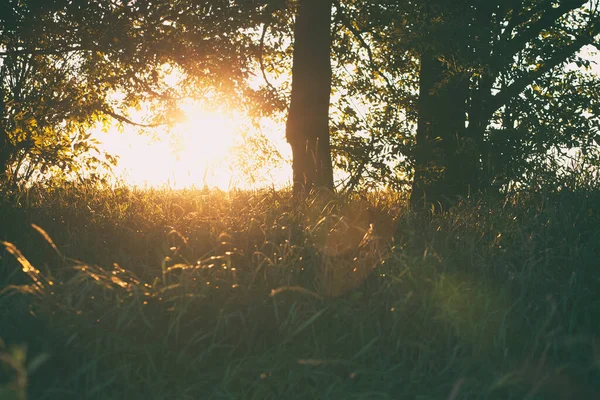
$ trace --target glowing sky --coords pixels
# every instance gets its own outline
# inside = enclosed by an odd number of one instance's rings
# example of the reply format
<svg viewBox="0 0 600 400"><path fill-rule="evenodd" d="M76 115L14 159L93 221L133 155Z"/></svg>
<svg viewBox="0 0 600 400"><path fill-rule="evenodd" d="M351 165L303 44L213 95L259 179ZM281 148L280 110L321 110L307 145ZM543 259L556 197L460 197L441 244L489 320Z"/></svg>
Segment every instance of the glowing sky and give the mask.
<svg viewBox="0 0 600 400"><path fill-rule="evenodd" d="M153 130L151 134L140 134L136 127L126 127L121 133L114 127L105 132L99 128L94 130L94 136L103 143L102 148L111 154L120 155L118 164L114 171L116 175L130 185L143 186L168 186L172 188L180 188L192 186L202 187L206 184L210 188L216 187L226 190L236 187L242 189L265 186L283 187L291 181L291 165L284 161L290 159L290 149L285 141L283 128L268 120L262 121L260 130L284 159L272 168L242 171L240 161L249 154L240 154L236 147L244 147L242 132L257 134L256 130L242 114L234 112L205 112L200 105L191 101L181 107L185 115L185 121L172 127L170 133L162 129Z"/></svg>
<svg viewBox="0 0 600 400"><path fill-rule="evenodd" d="M246 157L256 156L251 147L248 154L242 155L234 151L235 146L244 148L243 133L253 134L258 131L241 113L233 111L208 112L204 111L202 105L190 100L180 106L186 119L172 128L171 134L159 129L155 130L152 135L141 135L139 129L131 126L125 127L121 133L114 126L105 133L99 128L93 130L93 136L102 142L102 149L120 157L118 165L114 170L116 175L130 185L145 186L168 186L174 188L180 188L192 186L201 187L205 185L226 190L236 187L242 189L268 186L279 188L290 184L292 175L291 166L291 151L284 137L284 124L265 119L261 121L259 130L281 158L269 168L255 168L249 173L242 173L239 161ZM600 55L589 45L581 52L596 62L592 67L592 71L600 75Z"/></svg>

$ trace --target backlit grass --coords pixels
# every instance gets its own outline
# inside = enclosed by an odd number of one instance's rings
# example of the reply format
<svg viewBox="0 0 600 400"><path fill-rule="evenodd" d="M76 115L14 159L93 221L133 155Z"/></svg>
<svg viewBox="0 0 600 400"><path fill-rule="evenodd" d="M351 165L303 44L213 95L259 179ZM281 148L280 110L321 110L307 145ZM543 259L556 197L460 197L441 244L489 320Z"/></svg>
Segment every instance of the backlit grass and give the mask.
<svg viewBox="0 0 600 400"><path fill-rule="evenodd" d="M4 198L0 215L0 239L6 241L0 260L0 327L1 399L120 399L593 399L600 391L600 273L600 192L520 195L509 198L463 203L443 215L416 215L408 212L402 196L384 192L295 203L288 192L224 192L114 189L63 186L51 188L36 187Z"/></svg>

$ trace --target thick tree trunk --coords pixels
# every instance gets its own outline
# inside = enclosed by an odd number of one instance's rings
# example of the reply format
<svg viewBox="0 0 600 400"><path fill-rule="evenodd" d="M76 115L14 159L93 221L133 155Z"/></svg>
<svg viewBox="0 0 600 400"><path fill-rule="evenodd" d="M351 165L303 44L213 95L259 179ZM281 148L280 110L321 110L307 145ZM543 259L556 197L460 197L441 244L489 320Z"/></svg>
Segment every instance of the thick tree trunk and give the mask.
<svg viewBox="0 0 600 400"><path fill-rule="evenodd" d="M333 175L329 139L329 106L331 86L330 48L331 42L330 31L332 0L299 0L295 23L291 102L286 127L286 138L292 149L293 161L293 176L294 194L299 195L305 194L315 188L333 190Z"/></svg>
<svg viewBox="0 0 600 400"><path fill-rule="evenodd" d="M449 74L445 65L434 56L425 55L421 56L420 78L420 90L418 108L418 121L415 158L415 173L411 197L412 208L421 209L433 204L436 208L449 206L459 196L467 196L474 188L479 167L479 144L471 137L471 130L466 129L467 100L469 93L469 76L457 74Z"/></svg>

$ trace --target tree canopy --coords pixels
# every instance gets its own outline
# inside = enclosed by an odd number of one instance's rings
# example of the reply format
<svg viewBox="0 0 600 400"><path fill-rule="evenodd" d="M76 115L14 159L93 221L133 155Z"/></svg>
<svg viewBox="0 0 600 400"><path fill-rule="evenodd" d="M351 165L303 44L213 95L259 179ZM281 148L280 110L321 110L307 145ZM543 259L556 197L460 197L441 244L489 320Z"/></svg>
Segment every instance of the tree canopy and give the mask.
<svg viewBox="0 0 600 400"><path fill-rule="evenodd" d="M379 95L383 100L379 120L406 121L407 129L400 130L393 148L398 151L400 160L407 160L405 176L415 173L413 194L421 198L428 191L431 201L443 201L442 197L468 194L468 190L486 189L492 181L498 181L492 172L503 169L485 169L485 161L503 156L493 153L501 147L500 143L520 125L518 118L513 121L513 126L502 129L502 116L509 107L514 115L517 105L521 111L544 108L557 119L551 129L548 119L536 123L535 129L529 128L529 134L541 142L546 137L544 151L540 146L538 155L553 147L567 148L579 147L594 137L593 119L596 98L590 91L597 76L578 69L564 70L568 64L588 67L590 62L582 57L580 51L586 45L597 46L599 33L597 4L580 1L505 1L401 2L379 1L366 4L359 2L343 2L341 7L346 13L345 20L349 22L347 46L364 50L362 55L348 51L358 76L349 86L356 82L361 86L360 94L371 93L370 102ZM553 110L553 99L563 96L566 90L582 90L569 87L573 79L587 81L585 95L577 97L578 104L564 113ZM526 101L526 94L543 88L544 97L532 102ZM557 138L565 129L569 130L570 144ZM523 171L515 172L509 179L523 180ZM523 156L531 162L535 152Z"/></svg>
<svg viewBox="0 0 600 400"><path fill-rule="evenodd" d="M581 51L600 47L600 18L598 1L572 0L519 0L391 1L336 0L318 9L329 33L307 40L312 44L303 51L306 35L316 35L316 29L302 32L302 10L313 5L312 0L271 0L139 1L8 0L0 11L0 164L2 174L14 176L22 164L38 168L72 165L78 154L89 155L94 146L85 132L92 124L112 118L123 123L137 123L127 116L127 110L144 102L154 102L158 114L144 125L164 124L177 115L177 102L182 98L216 92L220 101L242 104L257 115L287 112L290 104L294 107L294 79L306 89L315 77L331 77L329 105L307 92L300 109L289 108L289 117L301 122L328 113L328 130L315 136L314 128L305 128L298 138L309 141L315 137L331 142L331 159L315 169L328 170L327 163L348 172L343 187L350 190L361 185L383 185L412 190L413 205L450 204L458 197L489 190L505 190L511 185L538 184L540 175L557 184L566 157L578 153L587 164L598 166L598 90L600 77L586 70L591 64ZM164 78L173 67L181 72L182 83L176 87L167 84ZM329 47L329 63L311 57ZM326 79L316 85L327 92ZM263 84L256 85L256 76L263 78Z"/></svg>
<svg viewBox="0 0 600 400"><path fill-rule="evenodd" d="M106 122L110 117L122 123L150 126L168 122L169 118L177 115L177 101L187 96L202 96L208 88L221 95L240 95L247 90L245 84L258 48L252 36L235 33L256 27L261 17L263 7L257 2L245 2L239 5L226 1L187 2L121 1L61 1L11 1L2 2L0 13L0 175L18 177L18 171L13 169L25 163L30 167L44 169L46 165L76 168L76 156L81 153L88 154L95 146L86 132L95 122ZM158 112L153 120L143 124L131 120L127 115L128 108L139 106L143 102L154 102ZM176 89L166 84L164 78L173 67L182 71L183 80Z"/></svg>

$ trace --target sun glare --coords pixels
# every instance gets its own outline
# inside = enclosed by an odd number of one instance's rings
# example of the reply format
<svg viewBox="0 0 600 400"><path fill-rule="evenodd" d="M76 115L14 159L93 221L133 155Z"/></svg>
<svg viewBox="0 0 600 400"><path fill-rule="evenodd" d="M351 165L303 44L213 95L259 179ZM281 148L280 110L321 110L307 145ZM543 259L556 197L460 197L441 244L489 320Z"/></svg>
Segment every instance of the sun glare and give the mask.
<svg viewBox="0 0 600 400"><path fill-rule="evenodd" d="M234 188L247 189L261 185L251 184L255 180L247 178L253 174L262 177L262 186L266 185L280 187L288 183L291 176L291 167L284 162L276 170L264 171L256 170L240 171L240 157L249 156L239 154L239 149L245 146L243 133L253 129L247 118L240 113L229 110L213 110L209 111L200 104L190 100L180 105L183 115L182 121L170 127L170 131L160 130L152 135L143 135L132 127L126 127L121 133L114 127L105 132L95 131L95 135L103 144L102 148L111 154L119 156L119 162L114 171L117 177L130 185L144 187L159 187L166 186L171 188L202 187L216 188L227 190ZM278 152L285 154L287 149L280 127L267 120L266 128L270 142Z"/></svg>

